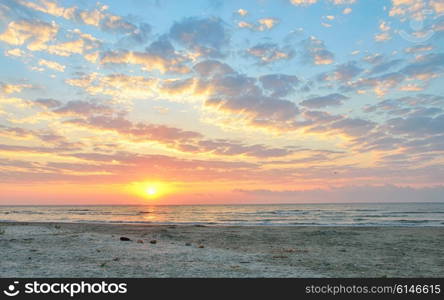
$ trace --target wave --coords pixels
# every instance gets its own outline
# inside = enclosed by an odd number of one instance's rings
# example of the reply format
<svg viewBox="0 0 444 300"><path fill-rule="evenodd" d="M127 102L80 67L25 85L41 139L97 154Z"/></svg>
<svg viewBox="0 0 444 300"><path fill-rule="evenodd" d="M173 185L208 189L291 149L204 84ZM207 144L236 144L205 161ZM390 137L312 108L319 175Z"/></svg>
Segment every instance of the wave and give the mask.
<svg viewBox="0 0 444 300"><path fill-rule="evenodd" d="M14 206L0 207L0 217L3 221L36 222L103 223L128 224L203 225L236 226L440 226L444 226L444 203L431 206L425 206L421 204L408 204L396 206L378 204L378 206L361 204L357 205L348 204L340 205L292 205L280 206L276 205L262 206L205 206L193 207L187 206L161 207L154 209L148 206L143 207L125 206L46 207L26 206L22 207Z"/></svg>

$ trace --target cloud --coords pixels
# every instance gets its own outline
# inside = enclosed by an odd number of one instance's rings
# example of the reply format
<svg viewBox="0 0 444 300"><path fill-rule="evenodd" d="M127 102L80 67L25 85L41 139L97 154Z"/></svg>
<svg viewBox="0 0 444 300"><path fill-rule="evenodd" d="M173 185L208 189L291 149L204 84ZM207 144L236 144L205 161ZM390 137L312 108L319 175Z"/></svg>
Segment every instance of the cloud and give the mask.
<svg viewBox="0 0 444 300"><path fill-rule="evenodd" d="M288 203L302 203L313 202L324 203L328 198L328 202L335 202L339 203L350 202L373 203L376 198L378 202L418 202L419 199L424 202L442 202L442 193L444 193L444 187L440 186L419 188L415 188L403 186L388 185L378 186L363 185L361 186L339 187L305 190L268 190L264 189L260 190L247 190L239 189L234 190L252 200L261 201L282 201Z"/></svg>
<svg viewBox="0 0 444 300"><path fill-rule="evenodd" d="M108 75L104 75L97 73L93 73L89 74L86 74L79 77L66 80L69 85L79 87L83 89L91 95L97 95L99 94L112 96L116 98L123 99L140 98L144 99L152 96L154 92L153 89L157 82L157 79L141 76L132 76L119 73Z"/></svg>
<svg viewBox="0 0 444 300"><path fill-rule="evenodd" d="M218 18L199 18L191 17L183 19L181 22L177 22L170 28L169 36L172 40L184 46L193 52L193 55L199 56L216 58L225 56L223 50L228 46L230 39L229 35L222 20Z"/></svg>
<svg viewBox="0 0 444 300"><path fill-rule="evenodd" d="M385 58L384 55L380 54L370 54L372 55L368 55L363 58L364 61L370 64L378 64L382 63Z"/></svg>
<svg viewBox="0 0 444 300"><path fill-rule="evenodd" d="M85 116L94 114L99 113L103 114L106 113L111 113L114 111L106 105L97 103L90 102L79 100L72 100L74 101L69 101L65 104L53 110L53 112L58 114L79 115L85 115ZM49 102L47 101L43 103L47 106L49 105L51 106L57 103L53 102Z"/></svg>
<svg viewBox="0 0 444 300"><path fill-rule="evenodd" d="M398 86L405 78L403 74L399 72L393 72L377 76L361 78L351 82L347 82L346 84L341 87L341 90L345 92L354 91L358 91L370 89L374 89L373 90L375 94L381 97L385 95L389 90Z"/></svg>
<svg viewBox="0 0 444 300"><path fill-rule="evenodd" d="M70 35L74 35L76 39L72 40L51 45L48 46L47 51L51 54L61 56L69 56L75 54L85 54L86 52L94 50L101 47L102 43L97 39L91 35L83 33L80 30L76 29L70 32Z"/></svg>
<svg viewBox="0 0 444 300"><path fill-rule="evenodd" d="M404 60L402 59L394 59L389 61L380 63L375 65L369 72L370 75L381 73L388 71L404 62Z"/></svg>
<svg viewBox="0 0 444 300"><path fill-rule="evenodd" d="M331 124L331 129L337 130L350 136L360 136L366 134L370 131L375 127L375 122L370 121L357 118L345 118L343 119L335 122Z"/></svg>
<svg viewBox="0 0 444 300"><path fill-rule="evenodd" d="M246 50L246 53L257 60L258 64L268 64L276 62L283 60L291 60L294 56L294 51L289 47L280 47L274 43L260 43Z"/></svg>
<svg viewBox="0 0 444 300"><path fill-rule="evenodd" d="M351 13L352 12L352 8L348 7L346 8L341 12L346 15L347 15Z"/></svg>
<svg viewBox="0 0 444 300"><path fill-rule="evenodd" d="M197 83L195 93L206 94L205 107L239 119L247 122L252 126L278 129L282 129L289 126L295 119L299 112L297 106L292 102L278 97L268 96L265 93L271 92L271 94L275 93L273 90L277 88L277 84L282 84L276 82L276 75L269 77L262 78L262 83L266 85L265 92L258 84L257 79L240 74L231 72L222 75L218 74L213 77L207 78L205 77L199 78ZM295 81L295 78L283 76L281 78L290 81L287 83L283 83L287 89L291 89L291 81Z"/></svg>
<svg viewBox="0 0 444 300"><path fill-rule="evenodd" d="M26 52L18 48L12 48L14 49L5 50L4 54L7 56L21 57L26 56Z"/></svg>
<svg viewBox="0 0 444 300"><path fill-rule="evenodd" d="M245 156L259 158L267 158L287 156L293 152L291 149L269 147L261 144L248 145L236 141L223 139L207 139L202 134L192 131L186 131L181 129L163 125L140 123L134 123L126 119L122 116L103 115L91 115L94 113L103 112L103 108L84 103L67 103L66 108L53 111L58 113L67 111L82 115L90 115L85 119L73 119L66 121L66 123L97 130L105 130L115 132L136 142L156 142L186 153L210 153L215 155L230 156Z"/></svg>
<svg viewBox="0 0 444 300"><path fill-rule="evenodd" d="M404 118L398 118L392 119L387 122L387 126L389 131L395 134L407 134L415 136L431 135L436 134L442 134L444 131L444 113L435 117L419 116L411 116Z"/></svg>
<svg viewBox="0 0 444 300"><path fill-rule="evenodd" d="M58 134L53 131L45 129L33 130L24 128L16 127L11 127L0 125L0 136L2 136L13 139L30 139L37 139L44 143L45 145L49 144L53 146L60 151L75 150L83 144L80 143L74 143L68 142L67 138L63 136ZM1 145L0 151L10 151L31 152L50 153L51 150L44 147L34 147L21 146L5 145Z"/></svg>
<svg viewBox="0 0 444 300"><path fill-rule="evenodd" d="M0 36L0 40L11 45L20 45L27 44L27 49L33 51L39 51L47 49L47 43L54 40L59 28L55 23L47 23L42 21L36 20L21 20L17 21L13 21L9 23L6 29Z"/></svg>
<svg viewBox="0 0 444 300"><path fill-rule="evenodd" d="M196 64L193 69L201 76L206 77L221 76L235 73L235 71L228 65L215 60L206 60Z"/></svg>
<svg viewBox="0 0 444 300"><path fill-rule="evenodd" d="M270 97L285 97L294 92L300 81L297 77L293 75L279 74L268 74L259 77L259 80L264 90L270 92Z"/></svg>
<svg viewBox="0 0 444 300"><path fill-rule="evenodd" d="M317 0L290 0L290 3L296 6L307 6L315 4L319 1ZM356 2L356 0L328 0L328 2L330 2L333 4L337 5L341 5L352 4Z"/></svg>
<svg viewBox="0 0 444 300"><path fill-rule="evenodd" d="M383 32L383 33L376 34L375 37L375 41L378 42L384 42L388 41L392 39L391 35L387 32Z"/></svg>
<svg viewBox="0 0 444 300"><path fill-rule="evenodd" d="M399 69L388 73L384 73L406 62L402 59L395 59L386 61L384 56L379 54L365 56L363 60L374 66L366 73L370 75L353 81L346 82L340 89L344 92L354 91L361 92L371 88L378 96L382 97L392 89L396 88L406 81L419 80L426 83L431 80L440 77L444 71L444 53L432 53L416 56L413 62L410 62ZM405 90L417 90L421 88L417 85L413 85L409 83L399 88ZM373 75L383 73L382 75Z"/></svg>
<svg viewBox="0 0 444 300"><path fill-rule="evenodd" d="M61 106L63 104L59 101L54 99L45 98L47 99L38 99L34 101L35 104L41 106L45 107L46 108L53 108Z"/></svg>
<svg viewBox="0 0 444 300"><path fill-rule="evenodd" d="M184 64L190 59L185 56L178 53L168 39L163 37L156 41L146 48L145 52L122 50L104 52L100 60L100 64L132 64L141 65L144 71L158 70L163 73L168 72L187 73L191 70Z"/></svg>
<svg viewBox="0 0 444 300"><path fill-rule="evenodd" d="M388 14L393 17L398 16L402 18L409 17L418 20L423 20L426 15L430 14L429 10L431 10L437 14L444 12L444 7L440 0L392 0L392 6Z"/></svg>
<svg viewBox="0 0 444 300"><path fill-rule="evenodd" d="M196 149L201 152L210 152L214 154L221 155L240 155L252 157L257 158L266 158L264 159L279 157L283 157L288 155L292 153L293 151L289 149L281 148L274 148L259 144L253 145L247 145L233 141L225 140L203 140L198 142Z"/></svg>
<svg viewBox="0 0 444 300"><path fill-rule="evenodd" d="M285 128L285 124L288 120L293 122L299 111L297 107L294 103L287 100L277 98L273 98L260 95L250 95L246 94L228 98L229 97L220 97L210 98L206 100L205 105L216 109L220 111L236 114L242 114L254 125L267 127L267 126L279 128L280 127Z"/></svg>
<svg viewBox="0 0 444 300"><path fill-rule="evenodd" d="M242 15L242 17L247 15L248 13L248 11L244 9L240 9L235 13L238 13L241 17Z"/></svg>
<svg viewBox="0 0 444 300"><path fill-rule="evenodd" d="M19 92L26 88L32 88L32 85L28 84L12 84L1 82L0 83L0 92L6 94L18 93Z"/></svg>
<svg viewBox="0 0 444 300"><path fill-rule="evenodd" d="M171 156L125 152L105 153L75 151L74 149L62 151L60 148L53 152L54 148L46 147L35 148L20 146L10 146L0 145L0 150L39 153L58 153L58 161L39 162L17 161L9 160L0 162L0 165L15 166L20 166L21 169L6 170L2 168L0 172L0 177L3 182L26 183L58 182L81 183L89 182L110 184L115 183L142 182L149 178L171 182L182 181L193 182L205 180L206 182L224 180L235 177L246 181L245 171L251 174L255 172L256 165L251 163L221 160L217 161L193 159L183 159Z"/></svg>
<svg viewBox="0 0 444 300"><path fill-rule="evenodd" d="M0 125L0 136L2 136L11 138L29 138L32 134L32 132L28 130L22 128L16 127L9 127L2 125Z"/></svg>
<svg viewBox="0 0 444 300"><path fill-rule="evenodd" d="M328 50L325 46L324 42L314 37L310 37L303 41L302 40L303 54L304 57L310 57L313 64L318 65L332 64L334 61L334 54Z"/></svg>
<svg viewBox="0 0 444 300"><path fill-rule="evenodd" d="M416 61L404 67L400 72L413 79L426 80L432 79L437 77L444 72L444 53L432 53L417 57Z"/></svg>
<svg viewBox="0 0 444 300"><path fill-rule="evenodd" d="M436 113L441 111L439 107L444 105L444 97L428 94L416 94L418 95L395 98L391 98L381 101L376 104L368 106L363 110L368 113L377 112L378 114L385 113L390 114L388 115L402 116L411 114L416 115L420 112L421 114L427 116L432 112Z"/></svg>
<svg viewBox="0 0 444 300"><path fill-rule="evenodd" d="M416 46L405 48L404 51L406 53L416 53L425 52L433 50L433 46L431 45L414 45Z"/></svg>
<svg viewBox="0 0 444 300"><path fill-rule="evenodd" d="M38 65L46 67L50 69L55 70L59 72L64 72L65 68L65 66L60 64L56 62L43 59L40 59L38 63Z"/></svg>
<svg viewBox="0 0 444 300"><path fill-rule="evenodd" d="M405 85L400 87L399 90L401 91L412 92L416 92L424 90L424 87L418 86L420 85L412 84L407 84Z"/></svg>
<svg viewBox="0 0 444 300"><path fill-rule="evenodd" d="M117 45L120 47L130 47L134 45L139 45L143 44L148 41L151 36L152 28L153 27L149 24L145 23L141 23L137 28L130 32L126 34L118 41Z"/></svg>
<svg viewBox="0 0 444 300"><path fill-rule="evenodd" d="M54 16L63 18L69 20L78 22L83 24L97 27L107 32L125 34L128 36L132 36L135 41L141 38L146 32L148 28L145 23L141 23L140 27L124 19L123 17L112 14L108 12L108 6L97 3L95 8L90 10L83 10L76 7L61 7L56 1L46 0L40 0L36 2L32 2L23 0L18 0L18 3L28 8ZM142 38L141 42L145 42L145 38Z"/></svg>
<svg viewBox="0 0 444 300"><path fill-rule="evenodd" d="M276 26L278 23L279 25L279 20L276 18L263 18L258 20L257 20L256 24L250 23L245 21L241 21L236 25L241 28L245 28L249 29L253 31L261 31L259 32L270 30Z"/></svg>
<svg viewBox="0 0 444 300"><path fill-rule="evenodd" d="M201 134L194 132L181 130L181 129L161 125L157 125L140 123L134 124L121 116L95 115L97 116L91 116L86 119L76 119L67 121L67 123L98 129L114 131L120 134L128 136L137 141L155 141L163 143L182 142L186 142L186 141L201 137ZM91 110L89 106L86 108L87 114ZM81 107L82 111L86 109ZM95 110L98 108L92 108Z"/></svg>
<svg viewBox="0 0 444 300"><path fill-rule="evenodd" d="M290 0L290 2L294 5L309 5L317 3L317 0Z"/></svg>
<svg viewBox="0 0 444 300"><path fill-rule="evenodd" d="M358 75L364 71L361 67L359 67L355 61L352 61L336 66L332 71L323 73L317 76L317 80L320 82L327 81L335 81L346 82L351 80Z"/></svg>
<svg viewBox="0 0 444 300"><path fill-rule="evenodd" d="M335 94L330 94L325 96L315 97L305 100L300 103L301 106L304 106L313 109L317 109L326 107L331 106L339 106L343 104L343 101L349 99L349 98L341 94L333 93Z"/></svg>

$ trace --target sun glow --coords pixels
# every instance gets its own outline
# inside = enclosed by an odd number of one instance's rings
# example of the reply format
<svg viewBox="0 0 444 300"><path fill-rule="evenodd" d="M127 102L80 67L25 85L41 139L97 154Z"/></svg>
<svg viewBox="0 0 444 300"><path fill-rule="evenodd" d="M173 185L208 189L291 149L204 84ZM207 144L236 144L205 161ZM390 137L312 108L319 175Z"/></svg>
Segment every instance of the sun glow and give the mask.
<svg viewBox="0 0 444 300"><path fill-rule="evenodd" d="M138 196L142 199L148 199L152 200L154 199L161 198L166 195L174 192L174 188L171 184L163 182L132 182L128 187L128 193L134 194Z"/></svg>
<svg viewBox="0 0 444 300"><path fill-rule="evenodd" d="M155 187L149 186L146 190L146 194L150 196L153 196L157 194L157 191Z"/></svg>

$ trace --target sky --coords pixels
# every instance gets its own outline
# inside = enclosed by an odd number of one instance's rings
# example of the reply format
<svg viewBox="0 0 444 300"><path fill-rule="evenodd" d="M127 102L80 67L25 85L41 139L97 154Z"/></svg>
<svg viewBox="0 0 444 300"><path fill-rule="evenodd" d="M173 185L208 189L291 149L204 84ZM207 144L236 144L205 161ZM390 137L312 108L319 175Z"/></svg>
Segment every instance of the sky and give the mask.
<svg viewBox="0 0 444 300"><path fill-rule="evenodd" d="M440 0L224 0L149 0L107 1L1 0L0 6L0 204L181 204L444 201L444 3Z"/></svg>

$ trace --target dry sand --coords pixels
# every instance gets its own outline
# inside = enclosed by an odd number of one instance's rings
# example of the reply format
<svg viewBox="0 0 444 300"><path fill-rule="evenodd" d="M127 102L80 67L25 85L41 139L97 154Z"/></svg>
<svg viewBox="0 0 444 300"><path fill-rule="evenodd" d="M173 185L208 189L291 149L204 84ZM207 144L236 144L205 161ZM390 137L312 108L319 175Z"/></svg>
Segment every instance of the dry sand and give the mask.
<svg viewBox="0 0 444 300"><path fill-rule="evenodd" d="M0 277L7 277L382 277L444 277L444 228L434 227L226 227L112 225L27 223L0 223ZM132 241L119 241L122 236L128 237ZM151 244L150 240L156 240L157 244Z"/></svg>

